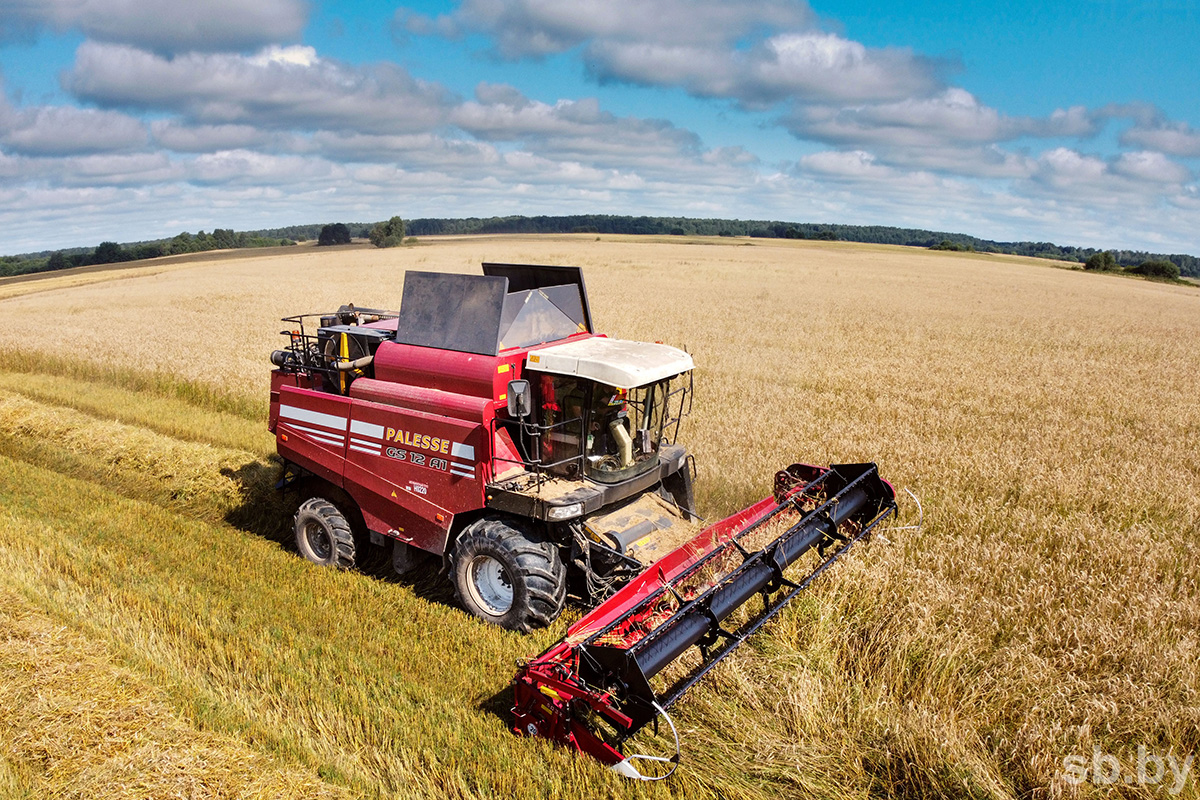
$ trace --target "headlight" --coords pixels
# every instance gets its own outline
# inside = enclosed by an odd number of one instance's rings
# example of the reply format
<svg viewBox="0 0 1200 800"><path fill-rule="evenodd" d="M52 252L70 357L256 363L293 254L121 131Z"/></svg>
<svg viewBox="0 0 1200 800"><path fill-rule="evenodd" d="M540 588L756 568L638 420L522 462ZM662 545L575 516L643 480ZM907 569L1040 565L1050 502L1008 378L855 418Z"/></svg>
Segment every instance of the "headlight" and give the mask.
<svg viewBox="0 0 1200 800"><path fill-rule="evenodd" d="M582 514L582 503L574 503L569 505L550 507L546 516L550 520L559 521L576 517Z"/></svg>

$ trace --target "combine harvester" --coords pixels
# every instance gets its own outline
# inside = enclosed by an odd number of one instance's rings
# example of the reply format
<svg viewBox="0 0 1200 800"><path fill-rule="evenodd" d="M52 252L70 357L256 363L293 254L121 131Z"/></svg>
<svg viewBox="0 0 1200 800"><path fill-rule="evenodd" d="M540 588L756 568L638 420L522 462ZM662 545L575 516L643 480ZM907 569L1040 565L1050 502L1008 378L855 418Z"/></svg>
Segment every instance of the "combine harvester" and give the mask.
<svg viewBox="0 0 1200 800"><path fill-rule="evenodd" d="M667 712L681 695L896 508L893 492L871 464L789 467L776 475L774 496L702 530L693 507L693 460L675 440L691 403L693 359L673 346L612 339L594 332L584 279L579 268L484 263L482 276L408 271L399 313L345 306L335 312L286 318L288 347L274 352L269 425L287 469L281 485L303 493L294 524L298 551L316 564L352 568L370 544L389 546L397 573L439 568L449 575L462 606L485 621L523 632L555 620L570 593L591 609L558 644L520 668L514 683L514 732L548 738L588 753L631 777L647 778L633 764L639 759L677 763L674 758L623 755L625 741ZM784 571L803 560L809 562L806 576L795 582ZM755 596L763 601L756 615L739 611Z"/></svg>

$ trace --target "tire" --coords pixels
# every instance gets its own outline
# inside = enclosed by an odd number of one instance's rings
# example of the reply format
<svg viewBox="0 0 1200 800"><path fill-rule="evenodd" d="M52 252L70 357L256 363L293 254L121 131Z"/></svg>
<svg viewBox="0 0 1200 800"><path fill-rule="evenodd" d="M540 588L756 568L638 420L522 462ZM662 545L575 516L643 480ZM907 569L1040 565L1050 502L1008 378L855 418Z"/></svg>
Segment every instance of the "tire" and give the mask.
<svg viewBox="0 0 1200 800"><path fill-rule="evenodd" d="M295 539L298 550L306 559L317 565L347 569L355 567L357 550L353 533L347 519L333 504L321 497L314 497L304 502L297 511L294 521Z"/></svg>
<svg viewBox="0 0 1200 800"><path fill-rule="evenodd" d="M556 546L543 537L524 528L516 520L491 517L477 521L463 531L456 544L453 556L453 576L457 600L465 609L481 619L507 629L527 633L534 628L546 626L556 619L564 605L566 593L566 570Z"/></svg>

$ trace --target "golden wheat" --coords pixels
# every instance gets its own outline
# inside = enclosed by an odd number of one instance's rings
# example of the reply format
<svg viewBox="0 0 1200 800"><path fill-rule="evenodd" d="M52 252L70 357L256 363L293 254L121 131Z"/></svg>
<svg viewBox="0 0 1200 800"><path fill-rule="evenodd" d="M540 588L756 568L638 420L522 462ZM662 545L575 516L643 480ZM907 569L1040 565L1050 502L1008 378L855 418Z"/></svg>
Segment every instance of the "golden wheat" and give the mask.
<svg viewBox="0 0 1200 800"><path fill-rule="evenodd" d="M828 243L482 237L450 239L399 250L307 251L227 262L215 260L63 288L5 286L0 345L7 352L0 451L14 458L0 504L20 519L0 536L1 581L38 609L119 653L122 664L152 685L197 729L227 735L366 795L540 796L638 792L738 796L1073 796L1103 791L1063 780L1064 757L1103 751L1127 760L1140 744L1159 754L1200 754L1200 492L1199 291L1084 273L1029 260ZM475 272L482 260L582 265L599 329L617 336L684 345L698 362L696 406L682 437L699 459L701 512L718 518L766 494L774 471L790 462L877 461L886 478L918 495L925 509L922 529L886 532L834 570L678 706L686 766L669 785L643 789L615 783L593 764L506 734L502 693L514 658L532 654L562 627L528 640L484 628L421 587L316 571L258 536L271 526L230 512L267 497L263 439L244 425L265 407L269 351L281 345L279 316L341 305L398 306L404 269ZM20 792L39 779L35 762L0 751L0 785ZM341 619L338 610L360 621L349 635L324 637ZM232 627L206 619L211 607L238 614ZM1161 796L1163 785L1129 785L1126 795ZM915 504L901 491L905 524L916 522ZM223 562L195 543L198 536L221 546ZM132 450L146 461L114 462L112 453ZM54 475L82 477L56 493ZM72 441L90 428L94 444Z"/></svg>

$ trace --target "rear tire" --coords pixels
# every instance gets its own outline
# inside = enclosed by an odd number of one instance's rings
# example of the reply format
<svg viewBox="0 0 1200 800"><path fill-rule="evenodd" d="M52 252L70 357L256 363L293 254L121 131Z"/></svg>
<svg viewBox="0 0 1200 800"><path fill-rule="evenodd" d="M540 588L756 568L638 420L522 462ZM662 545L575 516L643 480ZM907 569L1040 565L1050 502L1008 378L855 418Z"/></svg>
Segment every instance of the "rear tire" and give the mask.
<svg viewBox="0 0 1200 800"><path fill-rule="evenodd" d="M457 600L466 610L486 621L508 629L527 633L534 628L548 626L561 612L566 597L566 570L556 546L543 537L520 526L515 519L489 517L477 521L463 531L455 547L453 559L453 576Z"/></svg>
<svg viewBox="0 0 1200 800"><path fill-rule="evenodd" d="M318 565L348 569L355 567L357 550L353 533L347 519L333 504L321 497L314 497L304 502L296 513L294 521L295 537L297 548L306 559Z"/></svg>

